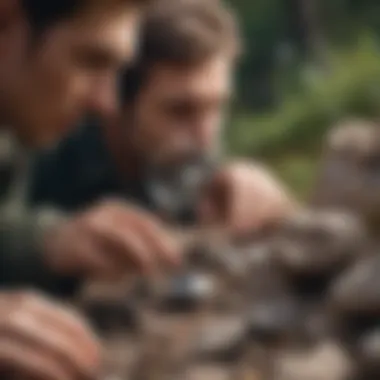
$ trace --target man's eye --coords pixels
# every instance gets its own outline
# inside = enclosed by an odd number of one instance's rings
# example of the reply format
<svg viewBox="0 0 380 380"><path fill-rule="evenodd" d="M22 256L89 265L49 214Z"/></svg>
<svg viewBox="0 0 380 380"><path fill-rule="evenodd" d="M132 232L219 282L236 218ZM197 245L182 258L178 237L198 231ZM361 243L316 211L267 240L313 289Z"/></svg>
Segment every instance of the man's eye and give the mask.
<svg viewBox="0 0 380 380"><path fill-rule="evenodd" d="M176 117L185 118L185 117L189 117L193 112L193 108L191 105L187 104L174 104L168 107L169 113Z"/></svg>
<svg viewBox="0 0 380 380"><path fill-rule="evenodd" d="M77 60L77 61L81 67L87 69L96 71L101 70L108 69L111 65L113 63L111 63L109 58L101 54L93 53L86 53L82 52L84 53L78 55Z"/></svg>

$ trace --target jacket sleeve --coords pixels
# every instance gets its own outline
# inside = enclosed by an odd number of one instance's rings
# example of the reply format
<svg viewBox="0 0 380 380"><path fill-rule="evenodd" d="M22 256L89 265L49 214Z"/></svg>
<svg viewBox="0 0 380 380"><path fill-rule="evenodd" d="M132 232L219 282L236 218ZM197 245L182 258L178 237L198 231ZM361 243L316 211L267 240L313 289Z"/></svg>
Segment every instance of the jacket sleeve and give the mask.
<svg viewBox="0 0 380 380"><path fill-rule="evenodd" d="M42 252L43 237L47 230L55 227L64 221L65 216L59 212L52 209L43 209L36 211L0 212L0 284L3 288L16 287L33 287L45 291L54 295L65 296L69 296L73 294L79 285L79 280L75 278L69 278L58 276L51 272L44 262Z"/></svg>

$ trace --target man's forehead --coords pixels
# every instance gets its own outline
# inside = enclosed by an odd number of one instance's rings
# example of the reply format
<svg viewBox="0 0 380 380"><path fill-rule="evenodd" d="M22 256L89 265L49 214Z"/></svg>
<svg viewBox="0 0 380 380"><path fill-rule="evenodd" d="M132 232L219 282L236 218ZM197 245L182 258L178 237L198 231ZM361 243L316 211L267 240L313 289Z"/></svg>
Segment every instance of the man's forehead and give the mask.
<svg viewBox="0 0 380 380"><path fill-rule="evenodd" d="M129 12L126 8L124 11L119 13L113 12L104 12L104 14L94 13L84 14L80 14L75 18L64 21L51 30L50 36L57 41L65 41L68 43L73 44L79 47L89 47L100 50L106 54L114 55L116 54L122 58L128 56L129 51L133 46L137 38L138 29L140 17L137 12Z"/></svg>
<svg viewBox="0 0 380 380"><path fill-rule="evenodd" d="M165 94L175 93L179 91L191 94L196 93L229 93L232 85L232 62L226 58L221 58L217 57L202 64L191 66L181 66L170 64L158 64L152 67L150 74L150 82L156 89Z"/></svg>

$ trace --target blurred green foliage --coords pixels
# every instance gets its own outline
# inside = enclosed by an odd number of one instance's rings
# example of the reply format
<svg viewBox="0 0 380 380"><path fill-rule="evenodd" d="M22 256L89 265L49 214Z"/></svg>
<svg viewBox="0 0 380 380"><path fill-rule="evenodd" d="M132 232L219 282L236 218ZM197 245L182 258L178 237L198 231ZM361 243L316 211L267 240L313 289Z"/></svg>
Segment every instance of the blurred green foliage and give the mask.
<svg viewBox="0 0 380 380"><path fill-rule="evenodd" d="M322 137L328 128L336 121L349 116L376 116L380 109L380 50L378 51L371 40L365 40L359 48L330 53L330 65L327 72L305 67L300 73L304 78L304 85L302 90L295 94L290 94L284 98L282 102L270 112L255 115L242 113L237 115L229 131L229 142L233 151L245 155L257 155L267 157L284 154L290 151L300 151L306 153L318 147Z"/></svg>
<svg viewBox="0 0 380 380"><path fill-rule="evenodd" d="M380 3L375 1L343 0L314 0L318 7L312 10L317 13L311 18L302 18L304 2L300 0L236 0L233 4L240 14L247 52L238 73L238 103L226 135L231 154L262 158L268 161L285 181L300 195L306 195L311 187L322 142L326 132L335 122L348 117L378 117L380 112ZM309 31L312 38L305 38Z"/></svg>

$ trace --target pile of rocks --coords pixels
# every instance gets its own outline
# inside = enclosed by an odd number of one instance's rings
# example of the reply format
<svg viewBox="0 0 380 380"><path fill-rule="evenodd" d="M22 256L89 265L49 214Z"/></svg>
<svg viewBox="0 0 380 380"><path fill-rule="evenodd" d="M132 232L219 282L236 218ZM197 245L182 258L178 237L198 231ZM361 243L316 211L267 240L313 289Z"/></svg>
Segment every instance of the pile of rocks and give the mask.
<svg viewBox="0 0 380 380"><path fill-rule="evenodd" d="M220 244L197 244L189 254L189 259L182 271L174 276L163 276L144 282L140 280L131 288L131 279L125 280L130 286L100 287L91 286L79 303L105 340L108 356L106 367L107 376L115 375L115 379L205 379L344 380L377 378L380 374L380 278L380 259L373 250L361 221L348 214L329 211L304 210L288 219L271 234L241 247L233 247Z"/></svg>
<svg viewBox="0 0 380 380"><path fill-rule="evenodd" d="M125 285L89 287L78 302L105 340L107 356L103 380L171 380L178 379L201 380L369 380L380 378L380 257L377 251L376 236L380 211L380 135L374 125L359 126L354 123L336 129L329 138L324 162L313 199L313 209L304 209L291 216L268 235L253 238L251 242L234 246L225 243L217 236L200 234L189 244L188 261L180 273L158 277L147 281L126 279ZM354 212L333 211L335 205Z"/></svg>

